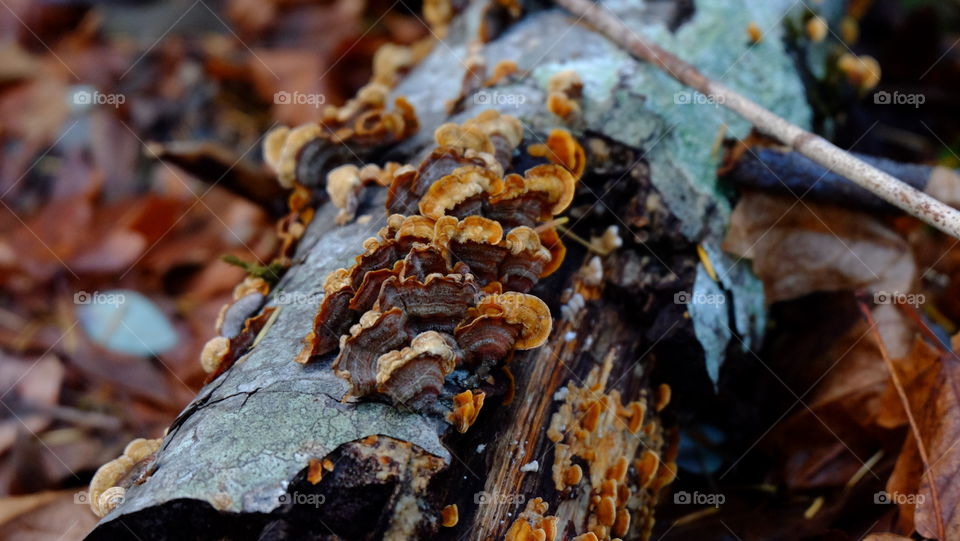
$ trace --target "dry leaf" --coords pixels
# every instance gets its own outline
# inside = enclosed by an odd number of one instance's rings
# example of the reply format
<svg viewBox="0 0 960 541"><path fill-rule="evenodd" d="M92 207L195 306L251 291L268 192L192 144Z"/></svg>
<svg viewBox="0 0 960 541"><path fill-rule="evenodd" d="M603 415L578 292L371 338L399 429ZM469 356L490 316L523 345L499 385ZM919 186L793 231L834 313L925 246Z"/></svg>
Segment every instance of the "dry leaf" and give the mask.
<svg viewBox="0 0 960 541"><path fill-rule="evenodd" d="M81 499L75 500L78 490L66 490L55 492L46 492L17 497L13 497L0 499L0 538L9 541L63 541L82 540L93 528L98 520L89 510L89 506Z"/></svg>
<svg viewBox="0 0 960 541"><path fill-rule="evenodd" d="M768 302L792 299L817 291L857 290L909 292L915 279L916 265L907 242L872 216L842 208L805 202L756 192L745 192L735 208L723 247L727 251L752 260L754 272L763 280Z"/></svg>
<svg viewBox="0 0 960 541"><path fill-rule="evenodd" d="M904 381L904 387L928 455L932 475L939 498L947 540L960 538L960 453L960 360L955 353L946 353L938 357L926 352L921 352L912 357L912 363L904 366L903 373L909 377L909 381ZM887 487L888 493L901 495L900 509L907 522L913 513L916 530L925 537L933 538L937 537L937 524L929 477L925 472L912 432L908 437Z"/></svg>

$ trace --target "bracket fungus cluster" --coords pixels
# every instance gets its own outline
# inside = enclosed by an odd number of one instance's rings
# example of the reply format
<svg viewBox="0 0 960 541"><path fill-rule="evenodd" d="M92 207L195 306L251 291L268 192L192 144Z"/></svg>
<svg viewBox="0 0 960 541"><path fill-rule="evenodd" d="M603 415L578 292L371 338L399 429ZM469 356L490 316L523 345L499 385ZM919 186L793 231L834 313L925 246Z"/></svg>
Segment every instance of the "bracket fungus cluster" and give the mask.
<svg viewBox="0 0 960 541"><path fill-rule="evenodd" d="M389 218L377 237L368 239L351 267L329 273L324 284L324 297L297 361L304 364L336 351L332 369L349 383L349 397L379 397L417 411L428 411L442 393L449 376L461 367L468 373L486 374L515 350L535 349L547 339L553 324L547 304L528 292L561 264L565 250L550 221L571 203L578 179L562 162L542 163L519 173L511 172L514 156L524 136L518 119L488 110L463 124L442 124L433 135L437 145L417 166L392 166L381 178L390 178L386 205ZM454 397L448 420L461 432L470 427L483 404L483 392L468 389ZM362 183L358 168L332 174L328 187L343 184L346 193Z"/></svg>
<svg viewBox="0 0 960 541"><path fill-rule="evenodd" d="M355 97L340 107L326 106L320 123L309 123L291 129L285 126L274 128L265 137L263 151L265 161L274 170L281 185L290 189L298 183L303 184L318 183L326 161L323 157L330 144L354 144L367 147L377 147L394 143L404 139L416 132L419 126L416 113L412 105L403 97L395 98L392 109L386 109L390 87L380 82L371 82L360 89Z"/></svg>
<svg viewBox="0 0 960 541"><path fill-rule="evenodd" d="M526 507L521 511L504 536L504 541L525 541L530 540L557 541L558 529L558 517L546 515L550 505L541 498L535 498L527 502Z"/></svg>
<svg viewBox="0 0 960 541"><path fill-rule="evenodd" d="M150 468L163 439L146 439L138 438L129 443L121 456L101 466L94 475L89 486L88 501L93 512L99 517L105 516L123 501L126 489L136 483L140 482L150 474Z"/></svg>
<svg viewBox="0 0 960 541"><path fill-rule="evenodd" d="M590 539L607 540L624 537L648 538L653 525L651 511L662 488L673 480L677 467L672 456L677 450L669 448L662 458L653 450L664 447L663 430L656 418L647 419L647 401L645 397L624 405L617 390L605 391L613 364L612 352L600 366L594 367L583 384L579 386L571 382L567 385L563 403L552 418L546 435L555 445L552 477L557 491L586 491L590 506L586 522ZM665 406L662 389L653 400L658 409ZM589 475L585 477L581 463L589 469ZM631 516L638 518L631 526ZM645 448L638 453L641 444Z"/></svg>

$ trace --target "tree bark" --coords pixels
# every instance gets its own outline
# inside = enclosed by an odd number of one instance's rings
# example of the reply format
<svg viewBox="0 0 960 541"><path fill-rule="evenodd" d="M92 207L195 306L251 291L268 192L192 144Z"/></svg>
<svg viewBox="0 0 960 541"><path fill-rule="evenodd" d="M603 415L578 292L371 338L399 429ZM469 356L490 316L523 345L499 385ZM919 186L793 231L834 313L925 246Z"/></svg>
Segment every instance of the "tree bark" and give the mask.
<svg viewBox="0 0 960 541"><path fill-rule="evenodd" d="M693 290L698 263L696 241L723 213L707 194L679 187L688 219L678 217L675 194L664 192L651 178L671 170L664 158L650 153L656 141L647 128L649 114L628 129L611 121L614 110L585 114L573 124L588 152L588 167L569 212L568 229L583 239L602 234L610 225L619 227L624 246L600 257L568 237L565 265L531 291L550 305L555 325L548 342L537 350L516 353L503 371L494 371L492 388L475 424L464 435L454 430L440 413L419 414L371 400L341 402L348 385L331 371L332 354L306 367L294 362L320 301L326 274L348 264L385 222L383 189L367 188L355 222L336 227L337 208L322 203L297 248L293 264L259 309L276 308L254 345L230 369L207 385L173 423L146 477L127 490L124 502L100 522L91 539L139 538L380 539L502 539L532 499L544 498L564 540L587 531L600 514L600 491L591 480L590 461L573 460L583 467L583 482L559 491L552 474L557 448L547 431L568 395L599 380L588 392L600 398L616 390L623 405L636 400L648 405L641 430L623 447L595 450L605 464L624 458L628 496L623 503L631 518L625 539L648 535L659 489L675 471L671 456L676 450L658 412L666 397L653 384L660 379L654 372L684 373L688 388L710 391L702 365L704 355L677 292ZM472 6L451 28L451 40L440 44L395 90L415 104L422 125L418 135L389 151L361 157L381 164L389 159L414 163L431 143L433 128L449 119L444 105L459 92L464 57L470 33L465 30L482 14ZM613 54L602 38L555 9L529 15L485 47L488 65L502 58L525 58L528 71L580 56ZM541 141L560 121L546 111L543 86L530 74L507 88L523 101L500 111L521 117L527 131L522 147ZM562 44L542 56L530 37L568 33ZM674 23L675 12L624 12L625 19ZM441 509L456 503L460 518L454 527L440 527ZM643 479L643 451L656 454L655 479ZM489 105L469 100L453 121L471 117ZM627 89L614 82L597 101L620 99ZM645 132L643 145L623 142L634 129ZM440 404L450 407L450 394L442 394ZM617 57L626 67L633 61Z"/></svg>

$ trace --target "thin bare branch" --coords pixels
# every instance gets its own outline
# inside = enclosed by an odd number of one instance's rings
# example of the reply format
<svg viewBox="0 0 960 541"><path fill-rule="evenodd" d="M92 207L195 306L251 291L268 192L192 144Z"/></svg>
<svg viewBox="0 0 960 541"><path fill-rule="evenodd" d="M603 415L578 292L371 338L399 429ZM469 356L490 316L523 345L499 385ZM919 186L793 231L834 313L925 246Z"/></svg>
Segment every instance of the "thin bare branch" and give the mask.
<svg viewBox="0 0 960 541"><path fill-rule="evenodd" d="M732 89L707 77L690 64L655 44L639 36L608 11L588 0L556 0L557 3L599 30L614 42L634 56L655 66L682 83L707 96L749 121L761 132L776 139L819 164L841 175L928 224L956 238L960 238L960 212L942 202L859 159L819 136L809 132L777 115Z"/></svg>

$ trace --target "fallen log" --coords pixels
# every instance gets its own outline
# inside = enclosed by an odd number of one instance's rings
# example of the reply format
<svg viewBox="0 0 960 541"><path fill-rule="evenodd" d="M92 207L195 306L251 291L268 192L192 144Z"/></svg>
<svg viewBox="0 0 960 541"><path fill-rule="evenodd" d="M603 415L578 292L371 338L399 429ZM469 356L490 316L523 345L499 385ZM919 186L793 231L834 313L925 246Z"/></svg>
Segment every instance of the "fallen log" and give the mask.
<svg viewBox="0 0 960 541"><path fill-rule="evenodd" d="M709 390L700 338L685 300L706 275L698 240L721 230L726 210L659 142L671 133L659 116L638 108L637 65L592 31L557 10L536 11L508 24L483 47L487 65L514 58L527 59L522 70L499 87L463 89L464 57L475 40L470 30L484 14L481 3L450 22L449 36L392 91L415 106L420 131L394 145L356 146L334 162L416 162L433 147L433 130L446 121L463 122L492 106L521 120L524 130L514 169L521 172L535 162L526 148L543 143L554 128L566 125L580 135L587 163L565 222L567 253L563 265L529 292L548 305L554 328L543 346L518 352L483 376L451 374L431 411L417 412L378 398L345 398L351 386L332 370L336 352L316 356L305 366L296 362L324 296L324 278L363 251L362 243L385 225L387 189L369 186L359 193L353 220L341 226L342 211L328 202L295 209L308 225L291 251L280 256L288 267L280 280L250 306L227 309L222 325L244 350L230 353L228 365L214 366L213 378L173 423L154 452L129 458L92 539L140 538L377 539L522 539L529 535L562 540L590 532L602 539L647 537L653 525L653 510L662 489L676 475L676 442L662 420L671 393L655 372L681 373L692 388ZM607 71L585 71L587 84L602 78L579 114L565 121L556 114L536 69L555 75L573 57L588 65L605 60L623 79L609 80ZM318 143L301 156L291 174L319 194L332 164L329 147ZM738 330L749 340L755 288L746 288L732 308ZM621 15L639 26L656 20L673 27L680 15L661 8L653 12L627 10ZM485 389L483 404L462 402L462 383L472 377ZM728 293L750 281L732 264L721 277ZM565 36L543 55L542 36ZM570 239L600 237L607 231L607 240L580 244ZM773 92L791 93L787 85L772 84ZM222 361L224 351L213 349L209 353Z"/></svg>

